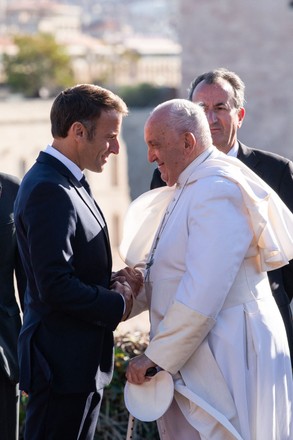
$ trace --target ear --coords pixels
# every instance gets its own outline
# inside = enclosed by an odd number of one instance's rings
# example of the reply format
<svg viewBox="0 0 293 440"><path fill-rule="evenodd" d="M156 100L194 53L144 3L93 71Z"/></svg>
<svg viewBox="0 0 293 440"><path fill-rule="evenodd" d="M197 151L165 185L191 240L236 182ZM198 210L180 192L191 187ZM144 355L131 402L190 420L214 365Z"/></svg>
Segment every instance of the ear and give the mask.
<svg viewBox="0 0 293 440"><path fill-rule="evenodd" d="M184 151L189 155L193 153L195 149L196 145L196 139L193 133L189 132L185 132L184 135Z"/></svg>
<svg viewBox="0 0 293 440"><path fill-rule="evenodd" d="M80 122L77 121L72 124L71 129L75 137L82 138L85 134L85 129L84 125Z"/></svg>
<svg viewBox="0 0 293 440"><path fill-rule="evenodd" d="M245 111L244 107L240 107L238 111L238 123L237 125L239 129L242 125L245 115Z"/></svg>

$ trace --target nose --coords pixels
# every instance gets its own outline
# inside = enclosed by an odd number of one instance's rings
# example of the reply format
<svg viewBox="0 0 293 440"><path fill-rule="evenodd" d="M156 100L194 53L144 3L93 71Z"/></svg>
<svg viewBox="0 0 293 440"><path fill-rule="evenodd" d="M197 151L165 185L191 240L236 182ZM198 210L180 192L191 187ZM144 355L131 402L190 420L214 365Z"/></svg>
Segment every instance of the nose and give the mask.
<svg viewBox="0 0 293 440"><path fill-rule="evenodd" d="M217 122L218 119L217 116L216 112L213 110L206 110L206 116L208 120L209 124L211 124Z"/></svg>
<svg viewBox="0 0 293 440"><path fill-rule="evenodd" d="M120 147L120 143L119 143L118 139L114 139L116 140L112 140L112 141L109 148L110 153L115 154L115 155L119 154Z"/></svg>
<svg viewBox="0 0 293 440"><path fill-rule="evenodd" d="M148 153L147 151L148 161L151 163L155 162L157 160L157 156L155 150L149 147L148 148Z"/></svg>

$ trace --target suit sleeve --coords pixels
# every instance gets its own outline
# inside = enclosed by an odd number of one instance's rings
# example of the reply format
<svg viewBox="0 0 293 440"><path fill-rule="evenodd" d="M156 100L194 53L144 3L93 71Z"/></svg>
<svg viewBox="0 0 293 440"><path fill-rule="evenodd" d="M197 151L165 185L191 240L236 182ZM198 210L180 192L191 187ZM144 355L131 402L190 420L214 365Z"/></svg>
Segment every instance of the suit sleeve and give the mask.
<svg viewBox="0 0 293 440"><path fill-rule="evenodd" d="M22 311L24 311L24 300L26 285L26 277L23 265L20 256L18 248L18 246L16 246L15 255L15 274L17 286L18 295L20 304Z"/></svg>
<svg viewBox="0 0 293 440"><path fill-rule="evenodd" d="M287 265L282 268L283 278L285 289L288 296L290 302L292 301L293 297L293 260L291 260L288 265Z"/></svg>
<svg viewBox="0 0 293 440"><path fill-rule="evenodd" d="M278 193L281 198L290 210L293 212L293 163L289 160L283 171L282 176L280 183L280 187Z"/></svg>
<svg viewBox="0 0 293 440"><path fill-rule="evenodd" d="M282 175L280 186L279 195L289 209L293 212L293 164L290 160L286 166ZM283 275L283 278L285 289L290 301L293 299L293 260L291 260L288 265L284 266L281 270Z"/></svg>

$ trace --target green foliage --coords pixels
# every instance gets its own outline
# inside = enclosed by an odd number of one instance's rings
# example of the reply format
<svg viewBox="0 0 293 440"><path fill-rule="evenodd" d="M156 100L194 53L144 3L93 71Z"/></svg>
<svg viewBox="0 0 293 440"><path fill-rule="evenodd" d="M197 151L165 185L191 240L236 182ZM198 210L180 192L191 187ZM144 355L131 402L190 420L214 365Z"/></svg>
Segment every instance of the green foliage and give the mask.
<svg viewBox="0 0 293 440"><path fill-rule="evenodd" d="M4 55L3 61L4 69L7 79L7 83L13 92L19 92L23 94L27 97L38 97L41 90L47 90L49 95L54 94L61 89L71 84L73 76L69 57L62 46L58 45L52 35L40 33L41 34L31 35L15 36L14 40L17 50L16 55Z"/></svg>
<svg viewBox="0 0 293 440"><path fill-rule="evenodd" d="M28 396L24 393L20 395L20 399L19 418L19 440L22 440L23 438L24 433L25 417L26 407L28 399Z"/></svg>
<svg viewBox="0 0 293 440"><path fill-rule="evenodd" d="M143 83L133 86L123 86L117 90L118 95L121 96L129 107L138 107L142 108L149 107L154 107L162 102L176 97L176 93L175 89L164 87L160 87L147 83Z"/></svg>
<svg viewBox="0 0 293 440"><path fill-rule="evenodd" d="M125 383L125 373L128 362L132 357L143 353L148 343L148 338L146 334L137 332L135 333L129 333L122 335L117 335L115 339L115 365L113 379L110 385L105 389L95 437L98 440L125 440L127 431L129 414L124 403L124 396L123 392ZM155 422L146 423L136 420L134 427L133 440L160 440ZM20 440L22 439L25 415L25 409L27 401L27 397L22 395L20 406Z"/></svg>

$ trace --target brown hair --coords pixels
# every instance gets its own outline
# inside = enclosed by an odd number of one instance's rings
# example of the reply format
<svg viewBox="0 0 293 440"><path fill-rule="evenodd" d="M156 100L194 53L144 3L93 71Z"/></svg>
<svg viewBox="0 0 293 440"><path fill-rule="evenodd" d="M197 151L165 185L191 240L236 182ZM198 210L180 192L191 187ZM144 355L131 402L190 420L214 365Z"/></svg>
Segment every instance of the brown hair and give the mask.
<svg viewBox="0 0 293 440"><path fill-rule="evenodd" d="M96 120L100 117L102 111L106 111L115 110L123 115L127 115L128 111L126 103L120 97L109 90L93 84L81 84L64 90L56 97L53 103L50 114L52 136L65 138L72 124L78 121L82 123L86 126L88 133L88 137L92 136Z"/></svg>

